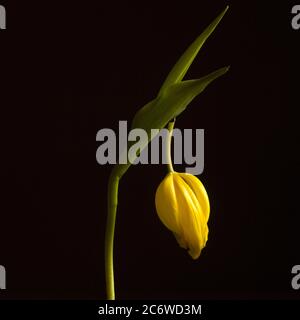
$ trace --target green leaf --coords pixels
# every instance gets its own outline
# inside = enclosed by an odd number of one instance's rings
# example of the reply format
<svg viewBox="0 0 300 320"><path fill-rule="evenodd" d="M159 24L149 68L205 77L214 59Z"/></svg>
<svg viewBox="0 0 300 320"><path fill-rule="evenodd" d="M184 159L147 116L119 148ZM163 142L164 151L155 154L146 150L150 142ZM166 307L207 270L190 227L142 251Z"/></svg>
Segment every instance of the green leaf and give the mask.
<svg viewBox="0 0 300 320"><path fill-rule="evenodd" d="M165 95L159 96L153 100L138 111L133 120L132 124L132 128L141 128L147 131L148 135L152 129L161 129L165 127L169 121L176 117L185 110L188 104L208 86L212 81L226 73L229 69L229 67L224 67L213 72L199 79L183 81L175 84L168 88L164 94Z"/></svg>
<svg viewBox="0 0 300 320"><path fill-rule="evenodd" d="M177 62L167 77L162 86L160 90L159 94L161 94L170 86L182 80L189 68L199 51L205 42L215 29L227 11L229 7L227 6L221 13L203 32L188 48Z"/></svg>
<svg viewBox="0 0 300 320"><path fill-rule="evenodd" d="M131 129L138 128L144 129L147 133L148 137L146 141L142 141L140 152L144 149L154 136L151 133L151 129L162 129L173 119L183 112L191 101L198 95L213 81L224 74L229 70L229 67L225 67L217 70L199 79L182 81L183 78L198 52L206 40L214 30L226 12L228 8L228 6L205 30L191 45L185 52L172 69L162 86L156 98L149 102L145 106L138 110L133 119ZM120 177L125 173L130 166L130 161L126 164L120 164L115 167L115 173ZM133 143L133 142L128 144L128 150Z"/></svg>

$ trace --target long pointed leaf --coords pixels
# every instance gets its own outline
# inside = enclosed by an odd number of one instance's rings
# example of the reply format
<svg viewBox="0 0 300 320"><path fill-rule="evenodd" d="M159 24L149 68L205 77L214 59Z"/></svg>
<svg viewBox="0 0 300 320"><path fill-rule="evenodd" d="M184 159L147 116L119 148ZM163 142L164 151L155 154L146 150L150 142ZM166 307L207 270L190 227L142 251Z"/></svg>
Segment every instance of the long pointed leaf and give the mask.
<svg viewBox="0 0 300 320"><path fill-rule="evenodd" d="M160 90L159 94L163 93L168 87L182 80L199 51L207 39L212 33L222 19L229 7L227 6L222 12L202 33L188 48L177 62L167 77Z"/></svg>
<svg viewBox="0 0 300 320"><path fill-rule="evenodd" d="M211 82L224 74L228 71L229 67L223 67L199 79L183 81L172 86L167 90L163 96L160 96L153 100L138 111L133 120L132 124L132 128L141 128L147 131L147 132L152 129L161 129L165 127L167 123L182 112L192 100L204 90Z"/></svg>

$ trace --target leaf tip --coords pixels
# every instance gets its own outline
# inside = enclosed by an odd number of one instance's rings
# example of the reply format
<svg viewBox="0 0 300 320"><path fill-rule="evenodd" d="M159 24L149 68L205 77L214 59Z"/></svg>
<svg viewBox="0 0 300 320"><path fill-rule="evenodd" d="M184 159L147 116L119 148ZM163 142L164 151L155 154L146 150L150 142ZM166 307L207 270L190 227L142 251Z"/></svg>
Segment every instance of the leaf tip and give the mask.
<svg viewBox="0 0 300 320"><path fill-rule="evenodd" d="M224 73L228 72L230 70L231 66L230 65L223 68L224 69Z"/></svg>

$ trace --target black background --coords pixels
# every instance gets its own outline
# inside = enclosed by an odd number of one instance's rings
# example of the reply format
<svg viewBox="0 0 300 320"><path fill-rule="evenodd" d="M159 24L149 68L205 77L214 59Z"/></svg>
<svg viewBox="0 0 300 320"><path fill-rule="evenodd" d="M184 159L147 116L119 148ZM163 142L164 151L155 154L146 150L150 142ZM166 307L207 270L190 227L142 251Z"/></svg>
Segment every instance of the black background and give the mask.
<svg viewBox="0 0 300 320"><path fill-rule="evenodd" d="M0 32L1 153L0 262L7 269L7 290L0 293L0 298L54 298L105 299L104 260L104 236L106 213L106 186L111 167L96 164L95 155L98 144L95 140L96 132L102 128L118 129L118 120L131 120L137 109L154 97L168 72L186 48L228 3L230 10L198 56L187 74L187 78L197 78L222 66L231 65L230 72L215 82L188 107L175 124L180 128L205 128L205 171L200 177L207 189L211 203L210 231L208 244L198 261L193 261L160 222L155 212L154 201L155 190L165 174L165 167L154 165L132 167L121 181L115 243L115 275L117 299L178 299L300 298L300 292L291 288L291 267L300 263L299 244L299 212L291 205L286 190L297 199L297 191L291 188L288 171L290 164L296 164L295 157L288 161L287 140L295 138L296 128L286 139L290 112L297 104L297 53L300 33L291 29L291 6L285 1L198 1L137 1L64 3L19 1L0 2L7 8L7 30Z"/></svg>

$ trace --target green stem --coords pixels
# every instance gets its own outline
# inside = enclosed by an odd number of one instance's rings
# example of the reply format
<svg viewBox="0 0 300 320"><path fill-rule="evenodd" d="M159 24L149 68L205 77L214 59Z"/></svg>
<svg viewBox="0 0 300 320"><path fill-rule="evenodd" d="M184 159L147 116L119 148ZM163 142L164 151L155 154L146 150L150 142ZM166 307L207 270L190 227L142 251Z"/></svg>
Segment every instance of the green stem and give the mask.
<svg viewBox="0 0 300 320"><path fill-rule="evenodd" d="M175 117L173 120L168 123L168 127L169 133L167 139L167 148L166 152L167 160L168 171L170 172L174 172L173 165L172 166L171 148L172 138L173 130L175 123Z"/></svg>
<svg viewBox="0 0 300 320"><path fill-rule="evenodd" d="M107 300L115 300L114 272L113 255L115 226L118 201L118 191L119 183L122 177L131 165L130 163L127 164L114 166L109 178L108 189L108 211L106 227L105 238L105 270L106 286ZM167 138L167 156L168 168L169 172L174 172L171 157L171 145L173 129L175 123L175 119L170 121L168 125L169 134Z"/></svg>
<svg viewBox="0 0 300 320"><path fill-rule="evenodd" d="M108 211L106 227L105 240L105 268L106 286L107 300L115 300L114 274L113 259L114 237L116 217L118 201L118 190L119 182L121 178L127 170L131 164L127 164L125 165L116 165L113 169L111 173L109 178L108 189Z"/></svg>

